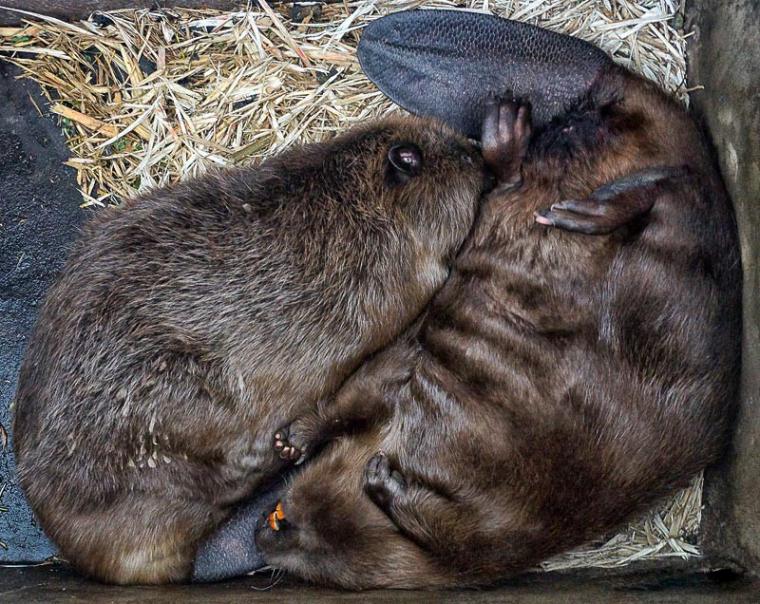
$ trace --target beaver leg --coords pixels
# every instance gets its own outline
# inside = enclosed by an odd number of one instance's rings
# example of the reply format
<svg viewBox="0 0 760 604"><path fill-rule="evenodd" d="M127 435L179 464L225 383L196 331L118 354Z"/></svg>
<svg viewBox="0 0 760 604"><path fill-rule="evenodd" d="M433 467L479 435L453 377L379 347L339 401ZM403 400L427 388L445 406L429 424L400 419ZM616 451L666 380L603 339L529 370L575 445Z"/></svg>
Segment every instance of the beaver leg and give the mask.
<svg viewBox="0 0 760 604"><path fill-rule="evenodd" d="M411 369L418 353L417 335L421 324L420 318L394 344L362 366L332 398L321 401L314 410L296 418L289 424L277 430L274 435L273 446L282 459L299 464L319 446L328 440L345 433L356 432L384 419L397 404L398 387L409 380Z"/></svg>
<svg viewBox="0 0 760 604"><path fill-rule="evenodd" d="M682 174L682 170L675 168L651 168L630 175L607 184L595 190L589 197L579 200L573 199L561 201L536 213L536 223L569 231L593 235L608 234L639 219L650 211L661 191L662 187Z"/></svg>
<svg viewBox="0 0 760 604"><path fill-rule="evenodd" d="M340 435L359 430L382 415L389 407L389 402L383 396L369 390L365 385L356 389L346 388L334 400L322 402L315 411L304 414L275 432L273 446L281 459L300 465L320 445Z"/></svg>

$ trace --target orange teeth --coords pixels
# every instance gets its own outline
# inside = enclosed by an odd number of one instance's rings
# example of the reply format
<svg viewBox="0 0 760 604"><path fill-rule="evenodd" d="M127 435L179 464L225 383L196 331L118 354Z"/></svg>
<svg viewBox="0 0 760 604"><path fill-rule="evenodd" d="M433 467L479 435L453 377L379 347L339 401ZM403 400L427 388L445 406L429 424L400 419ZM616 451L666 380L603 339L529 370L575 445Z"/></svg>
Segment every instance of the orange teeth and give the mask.
<svg viewBox="0 0 760 604"><path fill-rule="evenodd" d="M279 531L281 527L281 522L285 520L285 517L281 502L278 502L273 512L270 513L267 518L267 521L271 529L275 531Z"/></svg>

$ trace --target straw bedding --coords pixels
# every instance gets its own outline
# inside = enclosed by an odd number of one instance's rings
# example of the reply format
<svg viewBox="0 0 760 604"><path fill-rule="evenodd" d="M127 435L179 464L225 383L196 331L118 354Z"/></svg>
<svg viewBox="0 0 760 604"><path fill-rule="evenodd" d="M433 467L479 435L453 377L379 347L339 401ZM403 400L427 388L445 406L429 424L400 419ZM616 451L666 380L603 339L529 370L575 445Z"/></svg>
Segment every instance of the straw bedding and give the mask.
<svg viewBox="0 0 760 604"><path fill-rule="evenodd" d="M73 157L66 163L76 170L84 206L113 204L136 193L205 171L208 167L255 160L299 142L319 140L365 119L397 111L361 73L354 53L362 26L386 13L418 7L466 8L518 19L590 40L610 53L615 60L656 81L686 104L685 38L682 29L682 0L357 0L334 4L268 5L260 0L260 5L226 13L208 10L120 11L96 14L88 20L70 24L29 14L27 26L0 29L0 56L21 67L24 75L42 84L62 125ZM588 567L618 567L637 560L698 556L702 482L700 475L685 489L618 533L543 563L542 570Z"/></svg>

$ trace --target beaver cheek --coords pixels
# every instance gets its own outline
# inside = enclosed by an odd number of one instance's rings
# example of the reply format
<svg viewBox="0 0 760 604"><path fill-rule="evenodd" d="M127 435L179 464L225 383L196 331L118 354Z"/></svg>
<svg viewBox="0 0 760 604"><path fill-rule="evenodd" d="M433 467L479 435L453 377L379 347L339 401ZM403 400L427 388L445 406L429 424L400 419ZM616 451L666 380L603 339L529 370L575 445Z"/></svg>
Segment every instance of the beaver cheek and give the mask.
<svg viewBox="0 0 760 604"><path fill-rule="evenodd" d="M292 530L289 526L288 530L273 530L267 522L262 524L257 530L254 536L255 543L257 548L262 554L266 562L270 562L270 557L285 552L289 547L289 543L292 542Z"/></svg>

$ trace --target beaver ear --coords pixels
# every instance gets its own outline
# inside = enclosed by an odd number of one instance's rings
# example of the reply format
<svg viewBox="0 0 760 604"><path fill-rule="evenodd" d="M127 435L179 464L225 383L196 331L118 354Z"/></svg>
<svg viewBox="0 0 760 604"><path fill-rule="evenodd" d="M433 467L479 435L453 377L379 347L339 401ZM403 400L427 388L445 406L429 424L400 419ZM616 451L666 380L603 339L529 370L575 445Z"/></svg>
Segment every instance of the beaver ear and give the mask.
<svg viewBox="0 0 760 604"><path fill-rule="evenodd" d="M399 172L408 177L413 177L418 175L422 169L422 152L416 145L409 143L405 143L392 146L388 152L388 159L391 165Z"/></svg>
<svg viewBox="0 0 760 604"><path fill-rule="evenodd" d="M538 126L566 111L585 94L611 61L602 50L584 41L527 24L483 14L448 10L416 10L390 14L373 22L365 28L357 50L363 72L394 102L414 113L436 117L468 136L479 138L487 99L510 94L533 104L533 122Z"/></svg>

